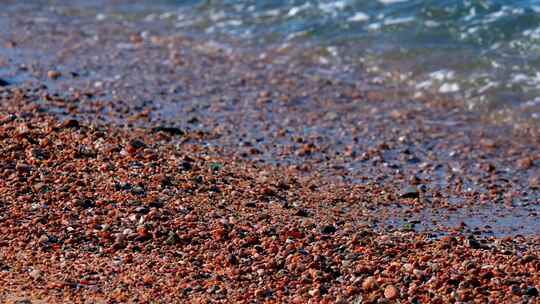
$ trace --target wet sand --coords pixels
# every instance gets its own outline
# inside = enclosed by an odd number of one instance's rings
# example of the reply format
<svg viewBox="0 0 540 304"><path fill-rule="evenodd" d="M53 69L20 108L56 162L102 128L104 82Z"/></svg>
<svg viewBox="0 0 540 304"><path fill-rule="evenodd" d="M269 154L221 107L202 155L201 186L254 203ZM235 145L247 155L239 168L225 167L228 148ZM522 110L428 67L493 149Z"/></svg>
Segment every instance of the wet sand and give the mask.
<svg viewBox="0 0 540 304"><path fill-rule="evenodd" d="M325 77L324 67L283 61L284 50L241 51L234 40L219 44L172 31L161 23L109 19L97 21L94 15L25 10L23 6L13 6L0 16L4 30L0 32L0 92L2 167L0 228L4 237L0 244L1 300L29 299L46 301L177 302L378 302L438 303L484 301L535 303L538 299L539 279L539 138L533 130L516 130L482 121L480 115L464 111L460 105L437 98L413 102L391 88L373 84L359 75L355 78Z"/></svg>

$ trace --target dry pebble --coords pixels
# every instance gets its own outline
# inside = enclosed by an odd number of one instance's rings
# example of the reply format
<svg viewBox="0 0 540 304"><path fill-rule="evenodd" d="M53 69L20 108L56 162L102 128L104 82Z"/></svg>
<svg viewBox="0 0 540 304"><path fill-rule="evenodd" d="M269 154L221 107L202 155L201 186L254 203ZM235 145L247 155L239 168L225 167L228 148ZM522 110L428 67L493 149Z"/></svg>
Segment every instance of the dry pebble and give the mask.
<svg viewBox="0 0 540 304"><path fill-rule="evenodd" d="M478 240L457 235L435 239L413 232L392 231L380 232L359 224L352 215L342 214L336 223L329 214L338 210L332 203L324 203L341 192L339 185L312 190L317 178L301 178L298 172L218 156L197 145L171 145L168 141L156 139L152 130L132 130L128 132L116 128L61 122L44 114L34 113L24 118L20 113L10 113L16 117L0 125L0 148L2 152L2 201L0 258L3 274L0 281L2 299L24 296L32 299L47 298L51 301L93 299L112 301L135 301L182 302L192 299L244 302L259 298L274 302L338 301L349 302L361 297L368 303L378 299L432 302L436 296L442 301L475 299L505 303L516 298L532 303L537 296L540 280L536 241L486 239L490 249L475 245ZM298 216L298 211L272 202L278 197L294 198L309 217ZM359 187L347 190L353 196L369 200L379 189ZM95 152L90 156L78 154L82 145ZM135 153L122 153L124 147L131 147ZM350 201L350 208L365 208ZM255 204L258 208L246 208L247 203ZM288 179L290 187L279 186ZM40 150L40 154L23 152Z"/></svg>
<svg viewBox="0 0 540 304"><path fill-rule="evenodd" d="M384 293L385 299L392 300L396 299L399 295L399 293L396 287L392 285L389 285L385 288Z"/></svg>

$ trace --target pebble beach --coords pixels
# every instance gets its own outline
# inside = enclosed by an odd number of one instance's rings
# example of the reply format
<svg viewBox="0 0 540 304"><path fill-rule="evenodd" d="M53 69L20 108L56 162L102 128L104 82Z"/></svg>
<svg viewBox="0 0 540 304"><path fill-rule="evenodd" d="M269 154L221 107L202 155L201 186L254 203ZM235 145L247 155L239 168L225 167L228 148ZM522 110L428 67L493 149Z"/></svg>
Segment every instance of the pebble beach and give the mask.
<svg viewBox="0 0 540 304"><path fill-rule="evenodd" d="M0 17L0 258L0 303L540 303L540 138L535 127L515 129L491 120L438 95L412 100L399 89L373 83L361 72L354 82L319 73L323 67L306 61L283 62L284 49L246 50L232 37L218 42L200 39L187 32L173 31L159 21L114 18L114 3L98 15L60 4L43 12L9 1Z"/></svg>

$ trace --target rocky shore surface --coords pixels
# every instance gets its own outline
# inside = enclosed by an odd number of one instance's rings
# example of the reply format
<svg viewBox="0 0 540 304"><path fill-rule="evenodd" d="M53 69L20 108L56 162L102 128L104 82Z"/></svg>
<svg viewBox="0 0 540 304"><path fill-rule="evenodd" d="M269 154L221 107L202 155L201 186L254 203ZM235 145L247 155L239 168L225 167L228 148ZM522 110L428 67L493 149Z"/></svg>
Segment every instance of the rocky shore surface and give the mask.
<svg viewBox="0 0 540 304"><path fill-rule="evenodd" d="M421 101L409 100L398 92L361 77L342 79L328 67L287 60L287 49L240 50L236 41L209 42L169 29L163 22L124 18L78 11L67 5L43 12L15 3L0 13L0 177L0 302L25 303L188 303L471 303L538 303L540 286L540 181L539 138L534 130L517 130L483 121L478 114L467 112L458 104L437 98Z"/></svg>

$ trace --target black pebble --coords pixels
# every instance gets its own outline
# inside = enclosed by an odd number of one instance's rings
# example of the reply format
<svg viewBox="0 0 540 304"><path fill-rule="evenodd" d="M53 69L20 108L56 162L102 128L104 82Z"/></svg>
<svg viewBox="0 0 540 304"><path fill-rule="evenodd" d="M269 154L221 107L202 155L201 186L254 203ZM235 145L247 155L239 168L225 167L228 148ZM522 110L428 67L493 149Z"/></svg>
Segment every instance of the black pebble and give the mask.
<svg viewBox="0 0 540 304"><path fill-rule="evenodd" d="M529 287L526 292L526 295L530 296L534 296L535 297L539 296L539 291L534 287Z"/></svg>
<svg viewBox="0 0 540 304"><path fill-rule="evenodd" d="M176 127L172 127L158 126L160 127L156 127L152 130L155 132L162 132L167 133L171 135L183 135L186 133L181 129Z"/></svg>
<svg viewBox="0 0 540 304"><path fill-rule="evenodd" d="M188 171L186 170L190 170L192 169L192 165L191 163L187 161L183 161L182 164L182 169Z"/></svg>
<svg viewBox="0 0 540 304"><path fill-rule="evenodd" d="M328 225L322 228L322 233L325 234L332 234L336 232L336 228L335 227L331 225Z"/></svg>
<svg viewBox="0 0 540 304"><path fill-rule="evenodd" d="M304 209L298 209L294 215L297 216L305 217L309 216L309 213Z"/></svg>
<svg viewBox="0 0 540 304"><path fill-rule="evenodd" d="M414 199L415 198L419 198L420 194L417 188L410 186L409 186L399 192L399 196L402 198L410 198Z"/></svg>

